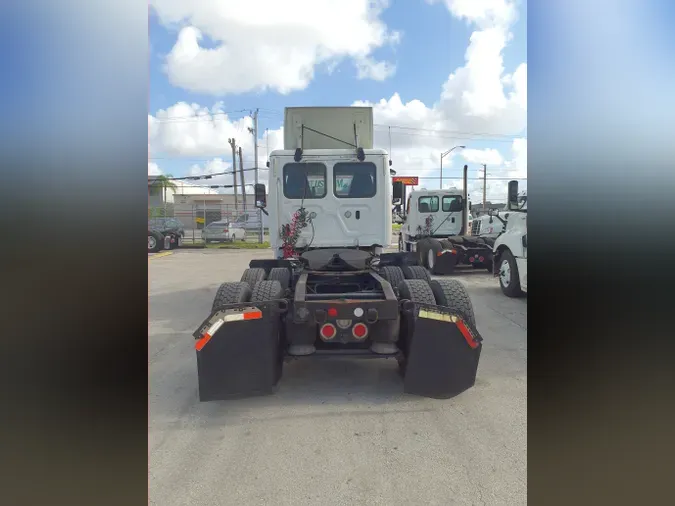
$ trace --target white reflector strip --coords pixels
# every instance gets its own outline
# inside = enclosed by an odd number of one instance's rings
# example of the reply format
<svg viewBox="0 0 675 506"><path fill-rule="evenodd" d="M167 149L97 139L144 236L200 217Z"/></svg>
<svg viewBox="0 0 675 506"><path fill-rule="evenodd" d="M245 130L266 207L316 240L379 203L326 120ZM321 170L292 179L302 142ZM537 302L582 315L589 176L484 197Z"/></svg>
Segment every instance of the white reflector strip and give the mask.
<svg viewBox="0 0 675 506"><path fill-rule="evenodd" d="M211 326L207 332L209 334L212 336L216 333L219 328L223 325L224 321L225 320L219 319Z"/></svg>
<svg viewBox="0 0 675 506"><path fill-rule="evenodd" d="M224 322L226 322L239 321L244 320L244 314L242 313L236 313L234 314L229 314L224 316Z"/></svg>

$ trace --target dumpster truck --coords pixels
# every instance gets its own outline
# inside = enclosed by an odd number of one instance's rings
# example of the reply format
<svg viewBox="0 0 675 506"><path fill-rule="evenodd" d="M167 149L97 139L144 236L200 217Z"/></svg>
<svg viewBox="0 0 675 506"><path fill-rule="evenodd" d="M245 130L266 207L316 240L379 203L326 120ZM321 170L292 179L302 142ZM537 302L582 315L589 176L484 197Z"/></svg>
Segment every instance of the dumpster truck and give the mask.
<svg viewBox="0 0 675 506"><path fill-rule="evenodd" d="M284 147L269 154L268 190L263 183L255 185L255 205L269 217L272 258L252 260L237 282L223 282L218 289L208 315L194 333L200 401L209 401L274 393L289 362L327 357L378 358L396 360L405 393L432 398L451 398L474 386L482 344L469 294L457 280L432 280L413 252L383 252L392 239L392 166L387 151L373 148L373 120L372 107L303 107L285 109Z"/></svg>

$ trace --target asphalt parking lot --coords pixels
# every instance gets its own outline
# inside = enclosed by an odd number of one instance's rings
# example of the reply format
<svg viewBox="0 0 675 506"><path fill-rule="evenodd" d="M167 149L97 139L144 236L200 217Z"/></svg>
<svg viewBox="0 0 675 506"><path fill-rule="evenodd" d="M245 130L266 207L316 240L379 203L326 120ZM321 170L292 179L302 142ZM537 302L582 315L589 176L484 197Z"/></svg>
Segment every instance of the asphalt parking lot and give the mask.
<svg viewBox="0 0 675 506"><path fill-rule="evenodd" d="M250 258L271 258L270 250L211 250L181 250L149 257L149 503L162 506L185 505L400 505L518 505L527 503L527 300L503 297L496 279L484 271L464 271L455 277L466 285L473 300L478 328L484 340L476 387L453 399L436 400L404 395L394 360L339 359L287 363L280 387L274 396L225 402L203 403L198 402L194 341L191 334L208 314L217 288L222 281L238 281Z"/></svg>

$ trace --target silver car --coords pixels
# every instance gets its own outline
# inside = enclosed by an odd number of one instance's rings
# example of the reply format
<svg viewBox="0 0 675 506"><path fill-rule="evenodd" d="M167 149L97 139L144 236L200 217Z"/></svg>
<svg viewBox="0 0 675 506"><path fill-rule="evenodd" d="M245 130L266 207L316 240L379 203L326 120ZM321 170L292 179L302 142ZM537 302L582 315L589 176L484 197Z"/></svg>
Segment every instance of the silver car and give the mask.
<svg viewBox="0 0 675 506"><path fill-rule="evenodd" d="M206 243L213 242L233 242L237 240L245 241L246 230L237 224L226 221L215 221L206 226L202 231L202 238Z"/></svg>

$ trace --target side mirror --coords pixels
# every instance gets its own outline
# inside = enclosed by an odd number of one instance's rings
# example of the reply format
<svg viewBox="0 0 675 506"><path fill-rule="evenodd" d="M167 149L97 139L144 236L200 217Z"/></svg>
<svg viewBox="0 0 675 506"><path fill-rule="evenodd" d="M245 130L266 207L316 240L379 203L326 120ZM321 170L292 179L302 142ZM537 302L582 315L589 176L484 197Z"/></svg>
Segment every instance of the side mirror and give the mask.
<svg viewBox="0 0 675 506"><path fill-rule="evenodd" d="M402 201L404 194L404 183L402 182L394 182L393 185L393 192L392 196L393 200L400 200Z"/></svg>
<svg viewBox="0 0 675 506"><path fill-rule="evenodd" d="M508 184L508 204L510 209L518 209L518 181L510 181Z"/></svg>
<svg viewBox="0 0 675 506"><path fill-rule="evenodd" d="M266 206L266 189L264 184L255 184L254 187L255 200L255 204L256 208L264 209Z"/></svg>

